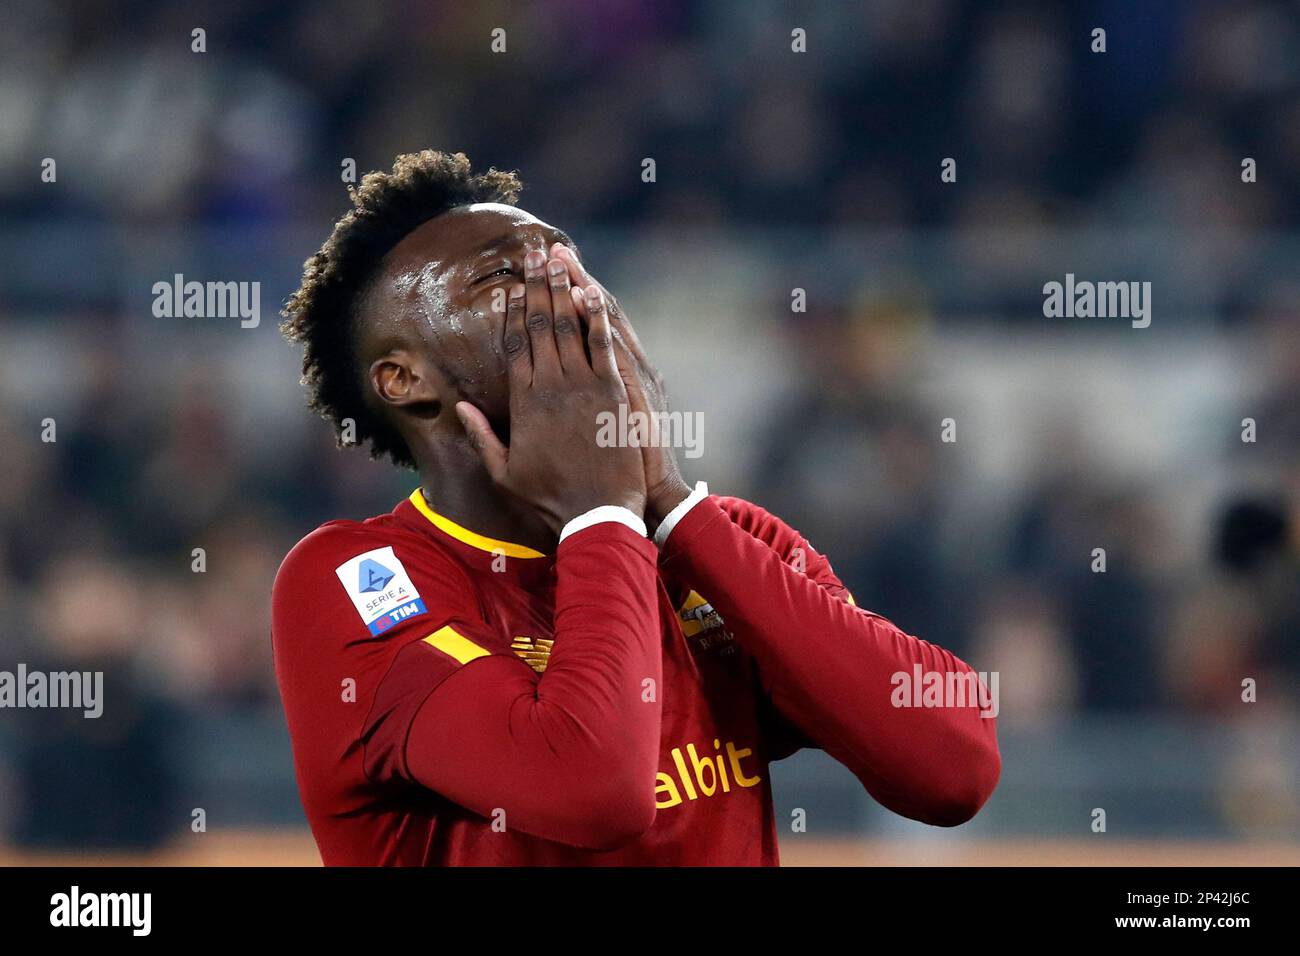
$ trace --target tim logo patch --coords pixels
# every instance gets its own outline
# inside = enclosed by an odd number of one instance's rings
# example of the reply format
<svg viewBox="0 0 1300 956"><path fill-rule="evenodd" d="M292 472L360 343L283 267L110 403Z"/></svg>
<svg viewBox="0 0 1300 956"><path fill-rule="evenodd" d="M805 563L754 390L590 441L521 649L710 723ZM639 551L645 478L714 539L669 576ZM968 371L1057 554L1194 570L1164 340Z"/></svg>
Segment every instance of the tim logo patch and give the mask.
<svg viewBox="0 0 1300 956"><path fill-rule="evenodd" d="M336 573L354 606L372 635L379 635L410 618L426 613L426 608L404 567L396 557L392 547L388 546L357 555L338 567Z"/></svg>

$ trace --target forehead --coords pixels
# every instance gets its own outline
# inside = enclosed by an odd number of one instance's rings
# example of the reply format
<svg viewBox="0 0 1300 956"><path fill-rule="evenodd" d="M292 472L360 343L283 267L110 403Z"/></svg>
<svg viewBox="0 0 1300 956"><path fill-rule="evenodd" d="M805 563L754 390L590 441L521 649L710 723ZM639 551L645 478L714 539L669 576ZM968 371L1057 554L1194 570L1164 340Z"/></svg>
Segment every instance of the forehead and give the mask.
<svg viewBox="0 0 1300 956"><path fill-rule="evenodd" d="M505 247L522 245L544 248L557 239L564 242L568 238L559 230L518 207L494 203L479 203L455 208L423 223L402 239L384 259L387 270L409 268L412 264L422 268L433 266L449 267L490 254Z"/></svg>

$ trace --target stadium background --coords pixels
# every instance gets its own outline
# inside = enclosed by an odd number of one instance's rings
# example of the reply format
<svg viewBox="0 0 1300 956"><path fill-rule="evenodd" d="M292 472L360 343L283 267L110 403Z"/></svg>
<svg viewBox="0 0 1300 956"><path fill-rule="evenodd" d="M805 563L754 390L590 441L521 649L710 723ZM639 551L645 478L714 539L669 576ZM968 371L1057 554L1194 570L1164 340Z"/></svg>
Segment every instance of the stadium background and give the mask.
<svg viewBox="0 0 1300 956"><path fill-rule="evenodd" d="M388 511L415 479L340 450L302 405L297 352L278 337L276 312L346 200L340 163L387 169L394 154L433 145L524 174L525 207L573 233L591 266L623 300L669 382L675 407L704 414L704 457L684 462L688 475L776 510L830 556L859 601L1001 677L1002 784L978 819L956 831L932 830L883 812L829 757L807 752L773 768L779 820L805 809L808 832L781 834L785 862L1292 862L1299 860L1300 514L1300 12L1293 3L987 3L917 0L854 4L686 2L148 4L15 0L0 34L0 665L105 670L108 707L98 722L55 711L0 712L0 861L318 862L298 804L270 660L268 595L279 558L319 521ZM1153 324L1043 318L1041 286L1065 277L1153 282ZM154 318L151 286L178 273L189 279L261 282L262 321ZM940 182L942 158L958 159L958 182ZM957 419L957 443L939 442L942 418ZM808 53L790 52L792 28L807 29ZM1241 702L1242 678L1258 680L1259 702ZM1242 157L1258 161L1258 183L1241 182ZM1088 51L1095 26L1107 29L1107 53ZM1107 573L1089 572L1095 547L1107 549ZM57 159L57 182L40 181L42 158ZM791 313L794 287L807 289L808 312ZM1258 421L1258 442L1240 441L1244 417ZM207 53L190 52L193 28L206 29ZM191 573L192 548L206 549L207 572ZM506 29L507 53L489 52L495 27ZM40 441L42 419L57 421L57 442ZM656 159L657 182L641 181L642 158ZM1107 833L1090 831L1096 807L1107 810ZM190 831L192 809L206 811L207 832Z"/></svg>

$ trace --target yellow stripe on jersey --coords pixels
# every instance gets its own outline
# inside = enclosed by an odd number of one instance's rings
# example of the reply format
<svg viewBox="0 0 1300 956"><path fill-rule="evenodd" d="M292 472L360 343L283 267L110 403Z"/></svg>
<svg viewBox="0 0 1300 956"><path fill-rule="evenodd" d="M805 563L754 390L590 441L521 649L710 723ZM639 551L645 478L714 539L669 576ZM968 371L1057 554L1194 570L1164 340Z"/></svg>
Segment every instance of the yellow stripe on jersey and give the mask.
<svg viewBox="0 0 1300 956"><path fill-rule="evenodd" d="M503 554L508 557L523 558L531 558L546 557L543 553L529 547L484 536L465 528L436 512L428 504L420 487L410 495L409 500L423 516L442 532L468 545L487 552Z"/></svg>
<svg viewBox="0 0 1300 956"><path fill-rule="evenodd" d="M490 652L461 635L448 625L424 638L423 642L450 656L461 664L465 664L480 657L489 656Z"/></svg>

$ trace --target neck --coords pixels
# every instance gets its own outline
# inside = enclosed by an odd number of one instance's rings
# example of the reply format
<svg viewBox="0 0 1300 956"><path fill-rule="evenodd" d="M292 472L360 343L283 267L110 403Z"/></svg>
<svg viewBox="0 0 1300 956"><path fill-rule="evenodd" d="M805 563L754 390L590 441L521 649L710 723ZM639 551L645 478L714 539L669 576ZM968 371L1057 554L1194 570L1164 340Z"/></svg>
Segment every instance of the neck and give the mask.
<svg viewBox="0 0 1300 956"><path fill-rule="evenodd" d="M413 449L421 480L421 488L426 501L433 510L468 529L485 536L523 545L548 554L555 552L558 537L536 512L519 499L500 488L491 478L478 455L463 436L439 442L436 446Z"/></svg>

